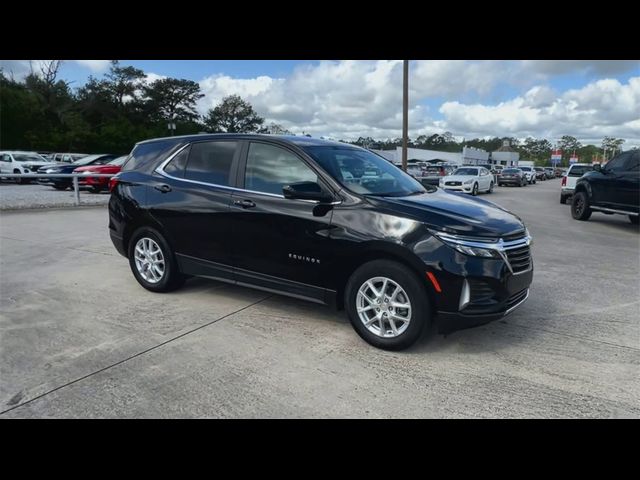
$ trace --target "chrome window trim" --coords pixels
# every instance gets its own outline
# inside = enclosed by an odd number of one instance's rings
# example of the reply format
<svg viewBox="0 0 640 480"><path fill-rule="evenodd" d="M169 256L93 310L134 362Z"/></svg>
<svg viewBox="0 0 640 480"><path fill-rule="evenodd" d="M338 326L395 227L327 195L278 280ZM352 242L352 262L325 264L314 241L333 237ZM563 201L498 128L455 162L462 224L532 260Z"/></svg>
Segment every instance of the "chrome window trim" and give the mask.
<svg viewBox="0 0 640 480"><path fill-rule="evenodd" d="M190 143L185 145L172 154L159 165L154 171L155 172L165 177L173 180L223 189L233 191L250 193L285 199L284 195L270 193L257 191L222 185L205 182L189 179L176 177L164 171L165 166L169 163L179 154L185 149L191 145ZM298 201L309 203L320 204L320 202L315 200L295 199ZM342 203L342 201L335 201L337 202L326 203L322 205L337 205Z"/></svg>

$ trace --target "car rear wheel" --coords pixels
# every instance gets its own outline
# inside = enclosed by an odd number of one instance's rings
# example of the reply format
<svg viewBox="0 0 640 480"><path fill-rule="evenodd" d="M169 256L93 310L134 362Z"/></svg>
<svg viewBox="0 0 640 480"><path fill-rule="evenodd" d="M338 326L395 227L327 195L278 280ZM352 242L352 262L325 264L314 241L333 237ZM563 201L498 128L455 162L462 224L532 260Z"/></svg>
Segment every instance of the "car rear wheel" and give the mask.
<svg viewBox="0 0 640 480"><path fill-rule="evenodd" d="M635 225L638 225L640 220L640 216L628 215L630 216L628 216L631 223Z"/></svg>
<svg viewBox="0 0 640 480"><path fill-rule="evenodd" d="M584 221L588 220L590 218L592 211L589 205L589 201L585 192L579 192L574 194L572 201L571 211L573 219Z"/></svg>
<svg viewBox="0 0 640 480"><path fill-rule="evenodd" d="M351 324L358 334L370 344L378 348L389 350L399 350L407 348L415 342L431 319L431 312L426 287L420 283L418 277L408 268L400 263L388 260L374 260L363 265L354 272L348 281L345 292L345 303Z"/></svg>
<svg viewBox="0 0 640 480"><path fill-rule="evenodd" d="M160 233L154 229L147 227L143 227L135 231L130 241L128 254L130 267L137 281L148 290L156 292L166 292L174 290L183 285L185 278L180 271L168 243Z"/></svg>

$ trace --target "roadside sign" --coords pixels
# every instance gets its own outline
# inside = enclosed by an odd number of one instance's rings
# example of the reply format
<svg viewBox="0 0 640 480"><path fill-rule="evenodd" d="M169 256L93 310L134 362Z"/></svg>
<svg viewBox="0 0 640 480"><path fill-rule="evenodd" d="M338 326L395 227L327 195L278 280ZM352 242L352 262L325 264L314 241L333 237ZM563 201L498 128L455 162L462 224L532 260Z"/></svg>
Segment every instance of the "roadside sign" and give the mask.
<svg viewBox="0 0 640 480"><path fill-rule="evenodd" d="M570 164L577 163L578 161L578 157L576 156L571 156L569 160Z"/></svg>

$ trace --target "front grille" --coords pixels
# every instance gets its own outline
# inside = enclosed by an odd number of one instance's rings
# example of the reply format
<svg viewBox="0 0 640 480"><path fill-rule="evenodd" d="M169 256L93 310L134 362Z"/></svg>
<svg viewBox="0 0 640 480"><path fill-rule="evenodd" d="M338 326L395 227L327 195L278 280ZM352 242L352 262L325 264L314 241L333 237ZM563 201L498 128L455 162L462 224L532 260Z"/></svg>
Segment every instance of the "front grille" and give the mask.
<svg viewBox="0 0 640 480"><path fill-rule="evenodd" d="M462 184L462 182L452 181L448 182L445 182L445 185L450 186L461 186Z"/></svg>
<svg viewBox="0 0 640 480"><path fill-rule="evenodd" d="M510 297L509 298L506 303L506 310L508 310L520 302L526 297L527 293L527 289L525 289L515 294Z"/></svg>
<svg viewBox="0 0 640 480"><path fill-rule="evenodd" d="M525 232L524 231L520 231L515 233L507 235L502 237L503 241L508 242L519 240L524 240L525 236Z"/></svg>
<svg viewBox="0 0 640 480"><path fill-rule="evenodd" d="M516 273L525 271L529 269L531 264L531 258L530 247L526 245L514 248L506 250L506 255L512 270L515 274Z"/></svg>

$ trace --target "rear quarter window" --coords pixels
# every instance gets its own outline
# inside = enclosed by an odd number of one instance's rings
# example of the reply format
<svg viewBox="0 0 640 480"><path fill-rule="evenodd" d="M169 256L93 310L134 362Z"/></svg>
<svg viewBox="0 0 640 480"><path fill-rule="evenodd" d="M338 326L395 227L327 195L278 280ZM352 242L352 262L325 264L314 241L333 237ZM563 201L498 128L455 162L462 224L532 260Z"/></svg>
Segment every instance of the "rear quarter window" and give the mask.
<svg viewBox="0 0 640 480"><path fill-rule="evenodd" d="M143 170L155 165L156 161L170 150L175 145L175 141L159 141L140 144L135 146L128 159L122 167L122 171Z"/></svg>
<svg viewBox="0 0 640 480"><path fill-rule="evenodd" d="M580 177L585 173L594 169L590 166L572 166L568 172L568 176L575 177Z"/></svg>

